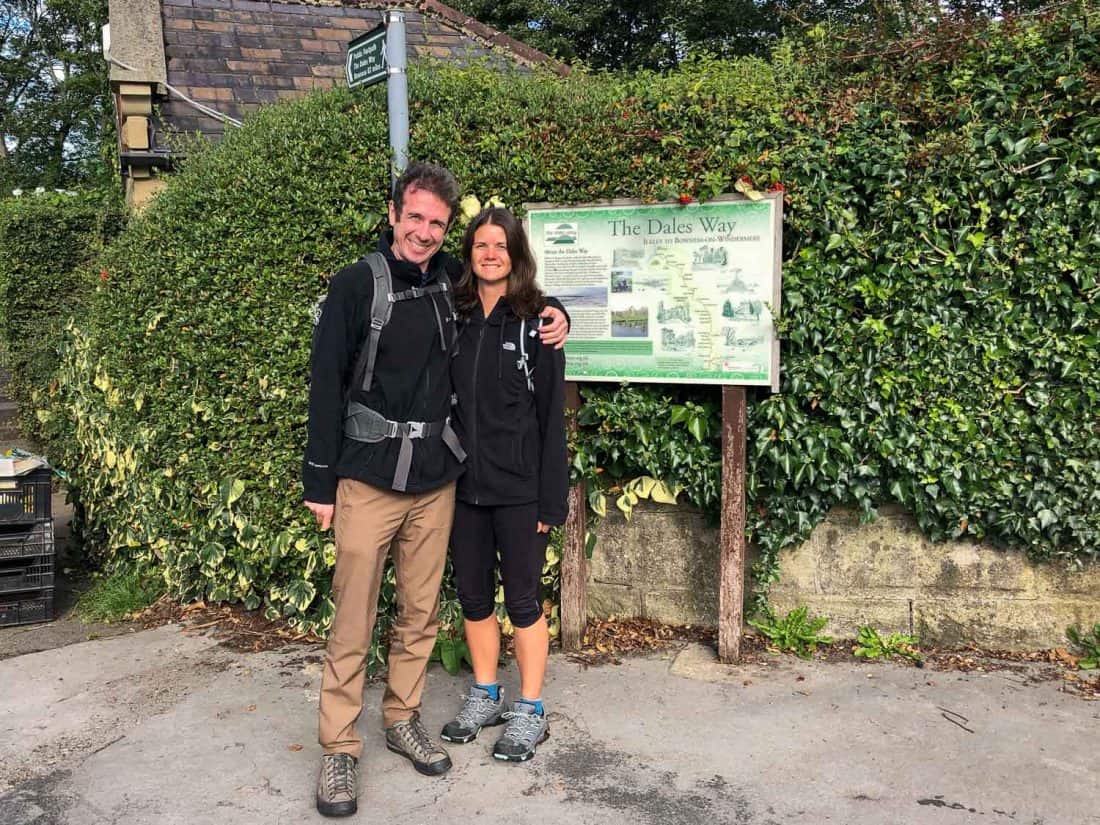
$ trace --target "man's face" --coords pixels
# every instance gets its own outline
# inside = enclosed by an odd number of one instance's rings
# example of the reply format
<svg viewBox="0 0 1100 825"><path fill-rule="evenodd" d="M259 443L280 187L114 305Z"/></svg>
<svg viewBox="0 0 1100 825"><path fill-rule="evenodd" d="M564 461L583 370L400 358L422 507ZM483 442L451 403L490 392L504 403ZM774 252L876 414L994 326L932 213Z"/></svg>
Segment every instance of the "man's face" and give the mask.
<svg viewBox="0 0 1100 825"><path fill-rule="evenodd" d="M451 218L451 210L443 200L431 192L421 189L410 189L405 191L402 214L397 216L392 200L389 207L389 220L394 232L392 248L395 257L417 266L423 271L427 270L428 262L442 246Z"/></svg>

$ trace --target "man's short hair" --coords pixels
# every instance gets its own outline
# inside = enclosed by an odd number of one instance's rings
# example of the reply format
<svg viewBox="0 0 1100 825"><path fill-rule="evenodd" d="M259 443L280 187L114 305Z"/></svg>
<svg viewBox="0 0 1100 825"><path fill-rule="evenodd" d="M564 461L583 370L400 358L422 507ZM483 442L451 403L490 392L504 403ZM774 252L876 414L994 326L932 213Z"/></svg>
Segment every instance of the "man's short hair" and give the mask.
<svg viewBox="0 0 1100 825"><path fill-rule="evenodd" d="M413 190L424 190L440 198L450 209L450 218L453 219L458 209L461 196L460 186L452 172L441 165L420 162L411 164L397 180L394 187L393 202L396 215L400 218L406 193Z"/></svg>

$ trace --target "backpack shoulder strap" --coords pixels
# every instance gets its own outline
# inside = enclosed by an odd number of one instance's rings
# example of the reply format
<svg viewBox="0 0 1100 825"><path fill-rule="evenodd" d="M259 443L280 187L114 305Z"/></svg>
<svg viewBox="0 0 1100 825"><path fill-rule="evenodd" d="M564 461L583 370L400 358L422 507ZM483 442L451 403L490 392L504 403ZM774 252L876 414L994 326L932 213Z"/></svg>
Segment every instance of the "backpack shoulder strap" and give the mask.
<svg viewBox="0 0 1100 825"><path fill-rule="evenodd" d="M362 375L360 381L363 391L369 391L371 387L381 332L389 321L392 310L392 278L388 264L383 254L379 252L374 252L365 256L363 260L368 264L373 278L373 290L367 339L361 351L354 375Z"/></svg>
<svg viewBox="0 0 1100 825"><path fill-rule="evenodd" d="M455 351L455 346L458 336L458 318L455 306L453 284L445 269L439 273L438 282L441 286L444 300L451 320L451 339L449 343L453 354Z"/></svg>

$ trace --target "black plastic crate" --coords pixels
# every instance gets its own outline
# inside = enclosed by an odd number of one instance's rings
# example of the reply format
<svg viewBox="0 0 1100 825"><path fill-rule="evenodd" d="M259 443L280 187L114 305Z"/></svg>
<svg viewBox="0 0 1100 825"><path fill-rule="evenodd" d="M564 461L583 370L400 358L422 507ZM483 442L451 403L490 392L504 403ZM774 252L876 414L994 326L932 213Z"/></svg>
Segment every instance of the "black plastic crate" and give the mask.
<svg viewBox="0 0 1100 825"><path fill-rule="evenodd" d="M54 584L54 568L55 558L53 552L49 554L27 558L0 560L0 594L52 588Z"/></svg>
<svg viewBox="0 0 1100 825"><path fill-rule="evenodd" d="M21 476L0 477L0 523L32 523L50 520L51 516L52 492L51 481L53 472L47 467L42 467Z"/></svg>
<svg viewBox="0 0 1100 825"><path fill-rule="evenodd" d="M53 527L52 522L43 522L27 526L7 524L0 524L0 560L26 558L53 555L55 551Z"/></svg>
<svg viewBox="0 0 1100 825"><path fill-rule="evenodd" d="M33 593L28 593L0 596L0 627L52 621L54 612L54 590L50 588Z"/></svg>

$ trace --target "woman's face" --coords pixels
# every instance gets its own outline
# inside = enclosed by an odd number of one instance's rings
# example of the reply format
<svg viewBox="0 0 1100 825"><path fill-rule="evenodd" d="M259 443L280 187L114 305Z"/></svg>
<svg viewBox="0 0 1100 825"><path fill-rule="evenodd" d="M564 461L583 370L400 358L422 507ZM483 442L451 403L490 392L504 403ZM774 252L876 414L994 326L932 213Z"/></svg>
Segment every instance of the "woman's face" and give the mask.
<svg viewBox="0 0 1100 825"><path fill-rule="evenodd" d="M485 284L496 284L507 279L511 271L511 260L508 252L506 234L502 227L492 224L484 224L475 231L471 252L471 267L478 280Z"/></svg>

